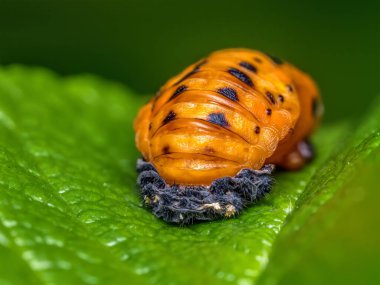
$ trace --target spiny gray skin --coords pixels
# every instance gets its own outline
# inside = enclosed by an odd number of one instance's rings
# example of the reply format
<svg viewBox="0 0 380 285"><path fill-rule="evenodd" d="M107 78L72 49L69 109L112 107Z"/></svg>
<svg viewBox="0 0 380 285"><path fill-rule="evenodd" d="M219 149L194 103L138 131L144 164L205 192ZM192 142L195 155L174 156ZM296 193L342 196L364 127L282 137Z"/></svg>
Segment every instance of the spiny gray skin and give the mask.
<svg viewBox="0 0 380 285"><path fill-rule="evenodd" d="M147 206L152 210L153 214L167 222L184 225L192 223L196 221L208 221L223 218L228 218L240 213L245 207L261 198L270 191L273 183L273 179L270 175L274 169L274 165L265 165L261 170L243 169L233 177L225 177L214 180L209 187L201 186L192 186L168 185L158 173L151 163L147 162L142 159L137 159L137 170L138 174L137 183L141 189L142 198Z"/></svg>

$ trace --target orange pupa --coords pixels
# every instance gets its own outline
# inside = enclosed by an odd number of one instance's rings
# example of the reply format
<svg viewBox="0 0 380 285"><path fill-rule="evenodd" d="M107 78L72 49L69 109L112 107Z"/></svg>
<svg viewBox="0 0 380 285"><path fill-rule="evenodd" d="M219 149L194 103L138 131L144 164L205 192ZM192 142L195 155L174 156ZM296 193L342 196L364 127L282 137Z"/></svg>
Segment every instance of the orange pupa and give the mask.
<svg viewBox="0 0 380 285"><path fill-rule="evenodd" d="M159 91L139 112L134 124L136 135L136 144L143 157L138 163L138 181L146 204L151 207L155 215L167 221L177 223L187 223L197 220L209 220L221 217L229 217L238 213L247 205L257 200L270 190L272 182L271 174L274 165L289 170L296 170L312 159L313 153L308 138L320 121L323 111L323 107L317 86L309 76L292 65L261 52L247 49L228 49L215 52L187 68L178 75L170 79Z"/></svg>

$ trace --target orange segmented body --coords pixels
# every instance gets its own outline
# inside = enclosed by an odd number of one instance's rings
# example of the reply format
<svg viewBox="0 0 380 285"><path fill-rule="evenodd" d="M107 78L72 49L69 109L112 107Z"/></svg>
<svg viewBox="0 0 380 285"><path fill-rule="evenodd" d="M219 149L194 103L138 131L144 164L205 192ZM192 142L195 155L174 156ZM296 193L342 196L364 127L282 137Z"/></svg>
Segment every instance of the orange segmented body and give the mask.
<svg viewBox="0 0 380 285"><path fill-rule="evenodd" d="M183 72L169 80L160 90L154 98L140 110L134 124L137 146L146 161L151 162L166 183L184 185L208 185L216 179L227 176L233 176L243 169L260 169L265 164L274 164L287 169L299 169L309 158L302 150L302 145L319 121L322 111L322 105L316 85L311 78L293 66L261 52L247 49L230 49L215 52L187 68Z"/></svg>

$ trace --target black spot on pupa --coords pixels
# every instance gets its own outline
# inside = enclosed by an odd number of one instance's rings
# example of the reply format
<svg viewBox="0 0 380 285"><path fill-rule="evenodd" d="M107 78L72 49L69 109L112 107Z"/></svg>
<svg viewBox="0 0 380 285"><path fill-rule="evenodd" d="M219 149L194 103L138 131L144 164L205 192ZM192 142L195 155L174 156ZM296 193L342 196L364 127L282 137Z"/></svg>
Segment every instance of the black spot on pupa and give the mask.
<svg viewBox="0 0 380 285"><path fill-rule="evenodd" d="M257 68L249 63L244 61L243 61L239 63L240 66L249 70L255 73L257 73Z"/></svg>
<svg viewBox="0 0 380 285"><path fill-rule="evenodd" d="M194 69L188 73L182 78L177 82L173 85L176 85L188 78L200 70L200 67L207 63L207 60L204 60L202 61L194 67Z"/></svg>
<svg viewBox="0 0 380 285"><path fill-rule="evenodd" d="M175 98L182 93L187 90L188 87L186 85L182 85L178 87L169 99L170 100L171 100Z"/></svg>
<svg viewBox="0 0 380 285"><path fill-rule="evenodd" d="M272 113L272 109L268 108L267 110L266 108L266 113L269 117Z"/></svg>
<svg viewBox="0 0 380 285"><path fill-rule="evenodd" d="M225 117L226 116L222 113L211 113L210 115L209 113L207 120L211 123L224 127L230 126L229 125L229 124Z"/></svg>
<svg viewBox="0 0 380 285"><path fill-rule="evenodd" d="M275 63L279 65L283 64L283 61L279 58L275 56L271 55L268 54L268 58L269 56L271 60Z"/></svg>
<svg viewBox="0 0 380 285"><path fill-rule="evenodd" d="M156 102L158 98L157 94L153 101L151 108L151 112L153 112L155 108Z"/></svg>
<svg viewBox="0 0 380 285"><path fill-rule="evenodd" d="M280 94L278 97L278 100L283 103L284 101L284 96Z"/></svg>
<svg viewBox="0 0 380 285"><path fill-rule="evenodd" d="M170 149L169 145L167 145L162 148L162 152L165 154L168 154L170 150Z"/></svg>
<svg viewBox="0 0 380 285"><path fill-rule="evenodd" d="M195 66L194 71L199 71L200 67L207 63L207 59L205 59L203 60Z"/></svg>
<svg viewBox="0 0 380 285"><path fill-rule="evenodd" d="M228 74L229 73L241 81L249 86L253 87L253 83L249 76L243 72L235 68L231 68L228 70Z"/></svg>
<svg viewBox="0 0 380 285"><path fill-rule="evenodd" d="M238 101L237 93L236 92L233 88L226 87L224 88L219 88L216 92L228 98L233 101Z"/></svg>
<svg viewBox="0 0 380 285"><path fill-rule="evenodd" d="M149 130L153 129L152 128L152 123L149 123Z"/></svg>
<svg viewBox="0 0 380 285"><path fill-rule="evenodd" d="M271 92L267 91L266 94L267 98L269 99L272 104L275 104L275 100L273 94Z"/></svg>
<svg viewBox="0 0 380 285"><path fill-rule="evenodd" d="M256 126L254 130L255 133L258 134L260 133L260 127L258 126Z"/></svg>
<svg viewBox="0 0 380 285"><path fill-rule="evenodd" d="M254 60L258 63L262 63L262 60L260 58L256 57L254 57Z"/></svg>
<svg viewBox="0 0 380 285"><path fill-rule="evenodd" d="M172 111L170 111L163 121L163 124L166 124L175 119L176 115L176 113Z"/></svg>
<svg viewBox="0 0 380 285"><path fill-rule="evenodd" d="M289 92L293 92L293 90L294 90L292 85L288 84L287 86L286 84L286 87Z"/></svg>

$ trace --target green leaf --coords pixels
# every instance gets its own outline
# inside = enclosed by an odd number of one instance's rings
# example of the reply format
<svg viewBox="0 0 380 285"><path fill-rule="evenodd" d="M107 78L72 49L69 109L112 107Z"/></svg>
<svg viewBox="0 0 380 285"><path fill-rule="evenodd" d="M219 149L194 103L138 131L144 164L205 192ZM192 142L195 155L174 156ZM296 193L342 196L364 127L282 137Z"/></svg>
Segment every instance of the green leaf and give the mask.
<svg viewBox="0 0 380 285"><path fill-rule="evenodd" d="M254 282L275 283L292 270L309 243L313 242L319 229L309 222L324 209L329 202L339 197L360 165L379 151L379 108L373 111L358 130L355 124L348 122L324 126L317 133L314 139L318 154L316 160L300 172L276 172L276 184L270 195L234 219L197 224L187 227L172 226L158 220L142 206L136 186L135 160L140 156L134 145L133 120L139 107L146 101L146 97L137 95L120 85L89 76L61 78L46 70L13 66L0 68L0 284L249 284ZM296 256L287 244L296 239L308 241L296 243L300 252ZM291 262L282 269L283 259L288 257Z"/></svg>

